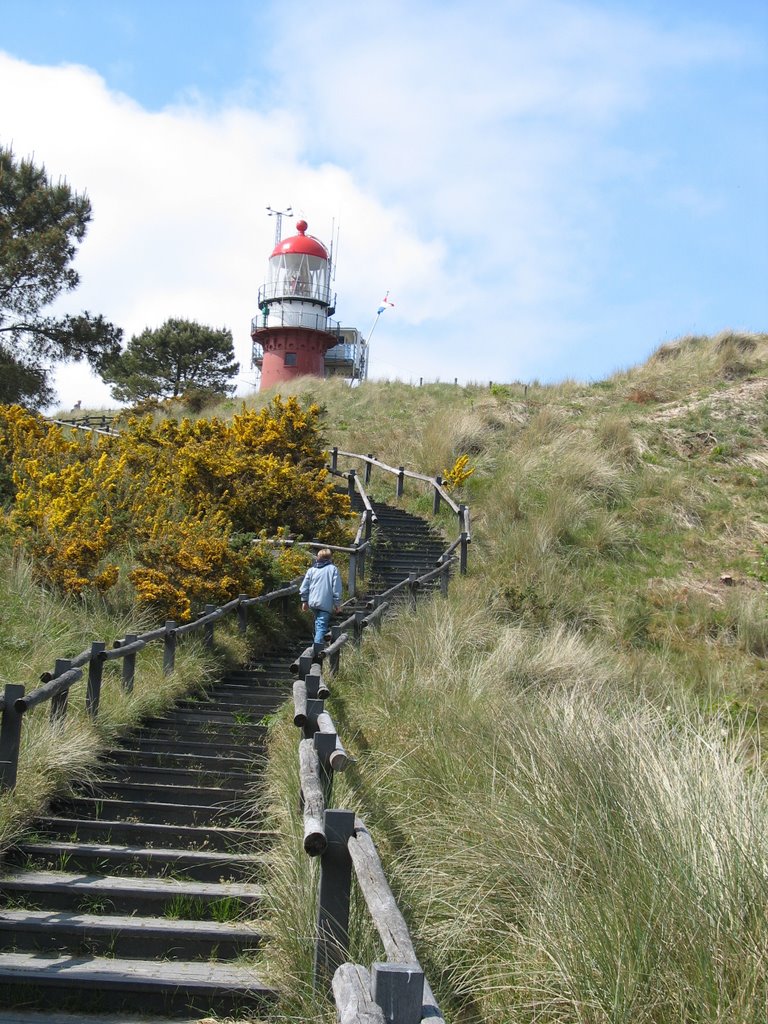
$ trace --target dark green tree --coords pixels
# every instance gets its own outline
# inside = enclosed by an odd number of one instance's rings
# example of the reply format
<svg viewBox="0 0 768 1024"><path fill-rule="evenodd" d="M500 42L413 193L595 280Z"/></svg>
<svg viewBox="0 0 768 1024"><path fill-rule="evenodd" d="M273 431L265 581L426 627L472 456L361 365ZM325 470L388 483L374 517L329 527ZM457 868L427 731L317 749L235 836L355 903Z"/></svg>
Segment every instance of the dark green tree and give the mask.
<svg viewBox="0 0 768 1024"><path fill-rule="evenodd" d="M176 398L190 391L224 395L235 391L231 380L239 372L239 364L235 361L232 333L226 329L216 329L188 320L172 318L157 329L146 328L140 335L132 337L125 351L118 357L111 360L102 371L103 380L112 384L112 394L118 401L137 402L161 398Z"/></svg>
<svg viewBox="0 0 768 1024"><path fill-rule="evenodd" d="M57 317L44 316L41 311L62 293L76 288L80 277L71 265L91 219L91 205L86 196L76 194L66 182L52 183L43 167L38 167L30 160L17 160L11 149L0 147L0 403L18 402L34 407L47 405L55 398L50 379L52 363L85 359L98 371L120 351L121 330L98 316L87 313Z"/></svg>

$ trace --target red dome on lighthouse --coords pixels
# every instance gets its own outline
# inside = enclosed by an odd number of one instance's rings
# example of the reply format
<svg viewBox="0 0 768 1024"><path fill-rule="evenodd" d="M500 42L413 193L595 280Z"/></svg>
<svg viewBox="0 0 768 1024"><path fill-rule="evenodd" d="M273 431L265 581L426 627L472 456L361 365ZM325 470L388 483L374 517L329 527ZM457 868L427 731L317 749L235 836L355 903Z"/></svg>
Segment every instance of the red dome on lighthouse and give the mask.
<svg viewBox="0 0 768 1024"><path fill-rule="evenodd" d="M308 226L306 220L300 220L295 224L299 234L280 241L275 247L270 258L281 255L287 254L308 255L326 260L330 257L324 245L316 237L305 235Z"/></svg>

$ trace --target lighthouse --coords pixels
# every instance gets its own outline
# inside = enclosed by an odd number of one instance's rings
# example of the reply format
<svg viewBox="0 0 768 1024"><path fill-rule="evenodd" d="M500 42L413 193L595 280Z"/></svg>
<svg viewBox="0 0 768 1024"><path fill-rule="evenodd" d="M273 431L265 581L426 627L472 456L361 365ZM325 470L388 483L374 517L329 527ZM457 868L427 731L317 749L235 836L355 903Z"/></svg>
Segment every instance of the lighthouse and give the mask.
<svg viewBox="0 0 768 1024"><path fill-rule="evenodd" d="M278 241L269 259L267 282L260 287L258 295L259 314L252 319L251 334L254 345L254 363L261 371L261 390L303 375L325 376L325 353L342 342L339 324L329 319L335 310L335 298L330 289L331 265L328 249L316 238L307 233L307 221L301 219L296 223L297 235Z"/></svg>

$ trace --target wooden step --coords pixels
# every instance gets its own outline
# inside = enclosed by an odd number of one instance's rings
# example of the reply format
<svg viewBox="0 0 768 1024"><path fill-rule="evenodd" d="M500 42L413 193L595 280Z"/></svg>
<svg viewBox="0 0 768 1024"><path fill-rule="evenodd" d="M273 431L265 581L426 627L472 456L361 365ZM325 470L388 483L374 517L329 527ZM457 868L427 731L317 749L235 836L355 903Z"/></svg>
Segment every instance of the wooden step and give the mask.
<svg viewBox="0 0 768 1024"><path fill-rule="evenodd" d="M113 748L105 755L102 763L107 767L117 764L161 767L214 772L239 772L250 773L261 768L264 759L256 758L226 756L222 751L221 756L207 755L198 755L177 750L173 751L163 751L147 749Z"/></svg>
<svg viewBox="0 0 768 1024"><path fill-rule="evenodd" d="M172 1013L179 1012L206 1011L214 1004L221 1015L265 1008L274 999L274 992L265 985L251 968L229 964L116 959L96 957L51 956L22 952L4 954L0 962L0 986L4 991L4 1000L14 1006L14 989L24 1005L49 1006L60 1009L67 1000L101 1009L126 1008Z"/></svg>
<svg viewBox="0 0 768 1024"><path fill-rule="evenodd" d="M221 810L234 808L235 804L242 801L247 791L242 783L237 787L205 787L190 785L167 785L103 779L93 782L86 795L102 798L126 800L135 804L144 802L192 805L200 805L217 808Z"/></svg>
<svg viewBox="0 0 768 1024"><path fill-rule="evenodd" d="M118 875L143 873L154 877L167 876L174 872L200 881L245 880L251 879L263 869L264 857L258 854L236 854L219 851L189 850L169 848L149 848L143 845L126 845L57 841L47 842L23 842L10 849L6 856L6 863L29 866L30 861L43 865L45 869L54 869L58 866L69 871L100 872Z"/></svg>
<svg viewBox="0 0 768 1024"><path fill-rule="evenodd" d="M182 804L161 800L144 799L136 802L110 797L85 796L55 803L55 809L72 815L97 820L140 821L169 825L176 823L189 826L223 825L232 824L233 808L218 805ZM250 802L248 807L242 806L241 813L249 823L256 823L260 817Z"/></svg>
<svg viewBox="0 0 768 1024"><path fill-rule="evenodd" d="M147 822L123 821L69 817L48 817L37 821L34 826L38 834L59 838L63 840L102 843L123 843L134 846L142 843L153 848L175 848L181 845L188 849L236 852L262 847L274 840L274 833L242 828L182 825L178 824L169 825Z"/></svg>
<svg viewBox="0 0 768 1024"><path fill-rule="evenodd" d="M12 948L15 952L36 950L79 955L108 955L123 957L203 960L214 957L218 960L228 960L257 951L263 940L263 933L256 925L193 920L25 909L1 909L0 914L0 948Z"/></svg>
<svg viewBox="0 0 768 1024"><path fill-rule="evenodd" d="M61 871L40 872L19 870L0 877L0 889L9 904L35 906L40 909L92 910L98 905L110 913L127 914L157 914L166 916L178 912L178 916L217 919L225 909L258 905L263 897L263 887L246 883L220 883L185 881L161 878L137 878L103 875L85 875ZM195 914L185 913L185 908L195 908Z"/></svg>
<svg viewBox="0 0 768 1024"><path fill-rule="evenodd" d="M166 765L158 765L135 763L123 764L101 762L99 776L100 782L120 782L148 784L161 788L180 785L186 787L237 789L242 790L253 780L252 772L237 770L227 770L222 758L221 769L215 772L210 768L181 767Z"/></svg>
<svg viewBox="0 0 768 1024"><path fill-rule="evenodd" d="M161 730L154 732L143 731L125 739L123 749L133 751L149 750L156 752L183 753L194 756L216 757L217 753L225 752L226 756L234 756L246 759L260 757L265 749L263 742L232 743L228 742L225 747L211 739L210 734L198 741L191 735L164 734Z"/></svg>

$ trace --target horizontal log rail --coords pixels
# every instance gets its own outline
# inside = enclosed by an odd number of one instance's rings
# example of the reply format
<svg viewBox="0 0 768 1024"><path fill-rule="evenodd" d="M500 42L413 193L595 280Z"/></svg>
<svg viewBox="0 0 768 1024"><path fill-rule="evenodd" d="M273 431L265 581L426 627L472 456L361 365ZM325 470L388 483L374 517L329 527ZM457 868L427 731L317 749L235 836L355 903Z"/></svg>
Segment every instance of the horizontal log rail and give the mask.
<svg viewBox="0 0 768 1024"><path fill-rule="evenodd" d="M256 596L241 595L220 607L210 606L194 621L180 626L170 619L163 626L139 635L129 634L115 641L109 650L104 641L93 641L90 647L71 659L57 659L54 671L43 673L40 678L41 685L27 693L22 684L6 684L0 698L0 792L13 789L16 785L23 716L38 705L49 702L51 722L62 722L67 714L69 692L72 686L83 678L87 667L86 712L92 719L98 715L105 662L122 661L121 687L128 694L134 689L137 656L152 642L161 641L163 645L163 670L167 675L174 671L176 646L179 637L203 629L205 646L212 647L214 640L214 624L228 614L237 613L239 631L245 632L247 625L247 609L256 605L295 595L300 588L297 580L270 593Z"/></svg>
<svg viewBox="0 0 768 1024"><path fill-rule="evenodd" d="M338 468L339 456L361 460L365 465L364 480L366 484L370 481L372 467L396 476L396 498L402 497L404 492L404 482L406 478L420 481L429 484L433 490L433 515L438 514L442 501L458 516L459 536L441 556L442 560L446 559L456 548L460 548L459 566L461 575L466 575L468 562L468 546L472 540L470 510L466 504L455 502L445 489L440 474L433 477L406 469L402 466L393 467L375 458L372 454L366 455L350 452L334 447L331 451L331 458L328 469L331 474L348 478L348 491L351 499L356 489L361 496L365 507L364 518L369 512L373 516L373 509L359 474L353 469L344 472Z"/></svg>
<svg viewBox="0 0 768 1024"><path fill-rule="evenodd" d="M462 508L461 504L457 504L444 488L442 478L438 476L432 477L409 470L402 466L393 467L376 459L371 455L363 455L342 450L334 447L331 451L331 471L338 471L337 461L339 456L357 459L363 462L366 466L366 483L370 478L369 467L374 467L398 477L398 483L397 498L402 496L402 482L405 478L417 480L430 484L440 500L445 502L454 513L459 514ZM439 509L439 503L435 510ZM468 527L464 527L468 533Z"/></svg>
<svg viewBox="0 0 768 1024"><path fill-rule="evenodd" d="M94 420L100 424L100 426L90 425L88 416L81 421L70 420L72 421L49 418L49 422L72 429L85 430L94 433L106 436L114 436L118 432L109 426L115 417L95 417Z"/></svg>

